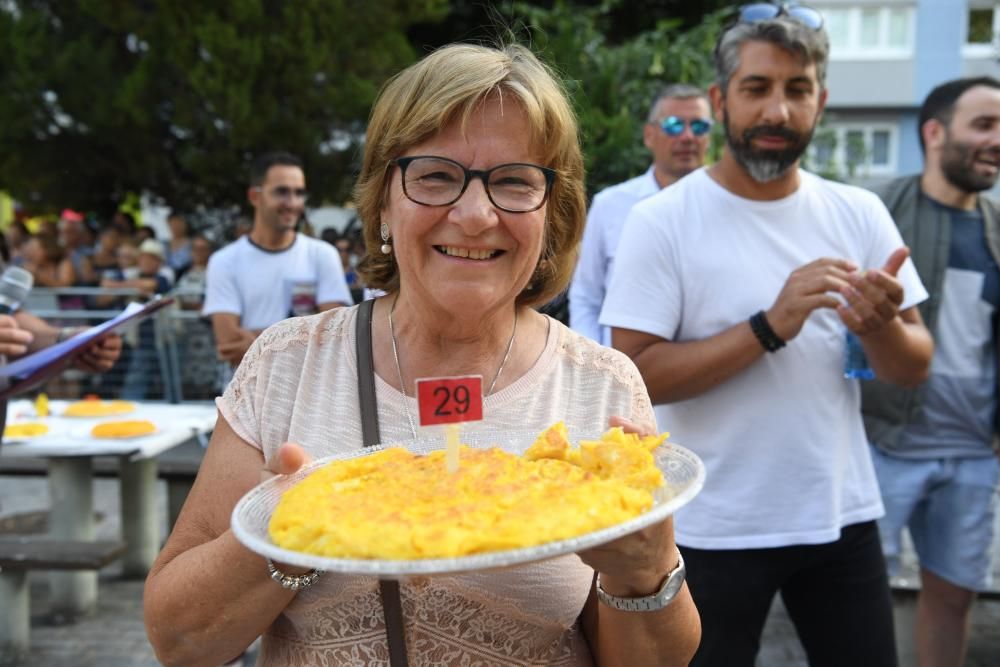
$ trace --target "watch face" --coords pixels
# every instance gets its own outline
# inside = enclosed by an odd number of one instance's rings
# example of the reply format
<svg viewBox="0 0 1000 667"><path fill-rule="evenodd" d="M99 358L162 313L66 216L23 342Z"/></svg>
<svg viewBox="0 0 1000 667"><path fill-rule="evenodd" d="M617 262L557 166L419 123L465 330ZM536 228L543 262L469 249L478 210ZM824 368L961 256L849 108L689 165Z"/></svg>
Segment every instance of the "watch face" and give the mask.
<svg viewBox="0 0 1000 667"><path fill-rule="evenodd" d="M596 590L599 601L613 608L624 611L656 611L662 609L670 604L682 586L685 579L686 569L683 559L678 549L678 562L674 569L670 572L660 589L654 594L643 597L631 598L614 596L607 593L600 586L600 575L597 575Z"/></svg>

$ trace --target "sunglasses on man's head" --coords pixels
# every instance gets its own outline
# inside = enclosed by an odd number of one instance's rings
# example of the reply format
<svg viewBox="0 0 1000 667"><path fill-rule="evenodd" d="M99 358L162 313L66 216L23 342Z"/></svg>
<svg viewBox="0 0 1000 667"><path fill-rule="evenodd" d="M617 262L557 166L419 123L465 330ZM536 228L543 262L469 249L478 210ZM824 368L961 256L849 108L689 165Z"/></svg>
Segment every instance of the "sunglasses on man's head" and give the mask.
<svg viewBox="0 0 1000 667"><path fill-rule="evenodd" d="M744 23L752 23L770 20L785 16L813 30L818 30L823 27L824 21L822 14L817 10L809 7L792 3L775 4L769 3L754 3L740 7L738 21Z"/></svg>
<svg viewBox="0 0 1000 667"><path fill-rule="evenodd" d="M664 133L671 137L675 137L679 136L683 133L686 126L690 126L691 132L694 136L700 137L709 132L712 126L712 121L708 119L693 119L689 121L677 116L669 116L660 121L660 126Z"/></svg>

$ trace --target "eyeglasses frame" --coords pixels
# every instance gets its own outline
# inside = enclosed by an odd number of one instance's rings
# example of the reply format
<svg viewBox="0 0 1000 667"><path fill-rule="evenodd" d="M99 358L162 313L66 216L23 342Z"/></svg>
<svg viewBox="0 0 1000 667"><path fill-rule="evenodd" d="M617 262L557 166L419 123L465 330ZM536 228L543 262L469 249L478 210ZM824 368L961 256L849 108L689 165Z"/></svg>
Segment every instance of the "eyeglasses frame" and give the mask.
<svg viewBox="0 0 1000 667"><path fill-rule="evenodd" d="M400 168L401 183L404 194L410 201L423 206L450 206L459 200L464 194L473 178L477 178L482 181L485 192L490 201L496 208L509 213L527 213L536 211L544 206L550 195L556 176L555 170L535 164L518 162L500 164L485 170L477 170L469 169L457 161L439 156L429 155L419 155L415 156L406 156L389 160L388 164ZM415 199L407 192L405 174L406 170L413 161L428 158L439 160L453 164L463 170L464 176L464 182L458 194L450 201L438 204L428 204ZM536 207L526 210L513 210L500 205L493 198L489 184L489 177L494 171L510 166L525 166L539 169L544 175L546 182L545 192L540 202Z"/></svg>

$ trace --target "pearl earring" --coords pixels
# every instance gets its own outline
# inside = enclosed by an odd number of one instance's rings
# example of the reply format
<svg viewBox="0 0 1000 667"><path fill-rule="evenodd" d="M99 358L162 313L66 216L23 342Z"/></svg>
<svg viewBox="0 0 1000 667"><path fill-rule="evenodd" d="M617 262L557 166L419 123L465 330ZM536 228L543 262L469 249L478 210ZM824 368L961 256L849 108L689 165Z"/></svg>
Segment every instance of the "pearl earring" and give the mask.
<svg viewBox="0 0 1000 667"><path fill-rule="evenodd" d="M386 222L382 222L380 228L381 236L383 243L380 248L382 253L388 255L392 253L392 247L389 243L389 228Z"/></svg>

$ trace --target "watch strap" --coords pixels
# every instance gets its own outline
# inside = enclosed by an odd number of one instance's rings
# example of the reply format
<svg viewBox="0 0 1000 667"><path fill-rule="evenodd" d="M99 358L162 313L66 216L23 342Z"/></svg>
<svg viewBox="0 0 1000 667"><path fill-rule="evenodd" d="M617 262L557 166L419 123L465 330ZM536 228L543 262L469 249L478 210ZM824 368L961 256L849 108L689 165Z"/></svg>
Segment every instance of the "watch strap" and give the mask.
<svg viewBox="0 0 1000 667"><path fill-rule="evenodd" d="M640 597L621 597L612 595L604 591L601 586L600 573L597 574L595 587L598 600L608 606L621 611L640 612L647 612L658 611L669 605L674 599L684 583L686 570L682 555L677 548L678 562L674 569L667 575L659 590L651 595Z"/></svg>

